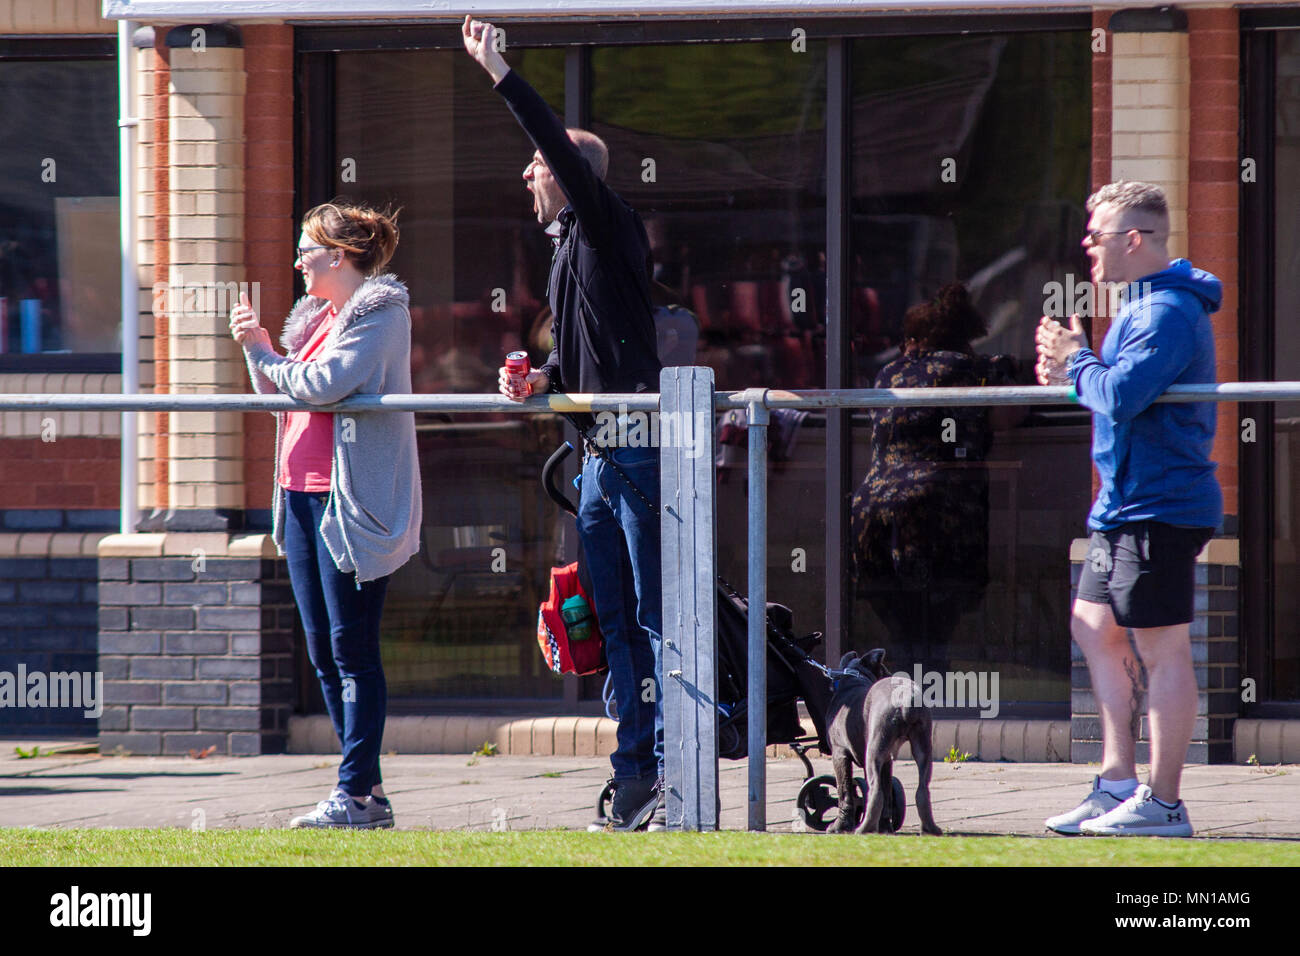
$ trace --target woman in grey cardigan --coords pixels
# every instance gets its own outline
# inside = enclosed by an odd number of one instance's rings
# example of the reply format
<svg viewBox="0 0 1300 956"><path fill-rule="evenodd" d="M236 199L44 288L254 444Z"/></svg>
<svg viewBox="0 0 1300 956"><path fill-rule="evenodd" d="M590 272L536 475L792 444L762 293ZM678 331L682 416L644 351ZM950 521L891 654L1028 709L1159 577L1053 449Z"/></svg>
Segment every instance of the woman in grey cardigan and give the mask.
<svg viewBox="0 0 1300 956"><path fill-rule="evenodd" d="M422 500L412 413L343 413L287 412L277 414L273 538L286 560L309 651L343 755L337 786L316 809L291 821L293 827L392 827L393 810L382 789L379 760L386 708L386 688L380 656L379 625L389 576L418 551ZM253 386L258 393L279 392L312 404L327 405L357 394L410 394L410 300L405 286L392 275L380 274L396 247L399 233L390 217L365 207L325 203L306 214L294 266L302 272L307 293L290 312L281 340L286 356L279 356L246 298L231 312L231 334L243 346Z"/></svg>

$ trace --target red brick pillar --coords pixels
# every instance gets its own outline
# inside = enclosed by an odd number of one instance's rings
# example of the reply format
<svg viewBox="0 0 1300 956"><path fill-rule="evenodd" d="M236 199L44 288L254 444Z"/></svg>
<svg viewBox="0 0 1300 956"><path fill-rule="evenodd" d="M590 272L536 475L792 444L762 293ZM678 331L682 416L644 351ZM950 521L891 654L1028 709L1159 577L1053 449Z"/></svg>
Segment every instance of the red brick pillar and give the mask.
<svg viewBox="0 0 1300 956"><path fill-rule="evenodd" d="M293 143L294 138L293 29L284 25L250 25L243 28L246 76L245 123L245 258L248 280L260 289L261 321L277 343L282 323L299 291L291 268L299 228L294 220ZM271 507L274 445L274 419L267 414L244 416L244 467L245 509L263 512Z"/></svg>
<svg viewBox="0 0 1300 956"><path fill-rule="evenodd" d="M1223 308L1213 316L1219 382L1239 381L1238 207L1241 171L1238 144L1240 75L1238 11L1232 8L1188 10L1189 54L1191 62L1189 170L1189 257L1196 266L1217 275L1224 284ZM1214 455L1223 492L1228 536L1237 536L1240 422L1237 404L1219 403Z"/></svg>

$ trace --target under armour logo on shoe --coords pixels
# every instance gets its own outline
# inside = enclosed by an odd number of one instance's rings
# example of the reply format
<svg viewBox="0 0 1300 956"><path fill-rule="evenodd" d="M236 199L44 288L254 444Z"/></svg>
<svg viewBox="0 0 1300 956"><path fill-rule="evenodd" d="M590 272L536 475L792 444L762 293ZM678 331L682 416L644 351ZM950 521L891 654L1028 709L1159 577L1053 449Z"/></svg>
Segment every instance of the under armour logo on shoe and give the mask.
<svg viewBox="0 0 1300 956"><path fill-rule="evenodd" d="M1167 813L1167 822L1182 822L1182 817L1181 813Z"/></svg>

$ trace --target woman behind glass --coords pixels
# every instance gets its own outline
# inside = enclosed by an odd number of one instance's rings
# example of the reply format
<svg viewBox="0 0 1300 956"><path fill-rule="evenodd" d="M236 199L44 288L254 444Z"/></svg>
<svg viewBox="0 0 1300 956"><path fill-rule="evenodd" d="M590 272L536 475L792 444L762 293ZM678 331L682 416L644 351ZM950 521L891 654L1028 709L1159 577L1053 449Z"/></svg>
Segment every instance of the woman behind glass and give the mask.
<svg viewBox="0 0 1300 956"><path fill-rule="evenodd" d="M1011 427L1023 414L1017 410L991 410L988 406L892 407L873 411L871 468L852 500L851 521L855 580L903 653L918 656L947 644L962 614L979 606L988 583L989 492L986 459L997 427ZM987 325L961 284L949 283L932 300L907 310L902 354L878 373L874 388L960 387L1013 384L1017 365L1012 357L978 355L970 343L987 334Z"/></svg>

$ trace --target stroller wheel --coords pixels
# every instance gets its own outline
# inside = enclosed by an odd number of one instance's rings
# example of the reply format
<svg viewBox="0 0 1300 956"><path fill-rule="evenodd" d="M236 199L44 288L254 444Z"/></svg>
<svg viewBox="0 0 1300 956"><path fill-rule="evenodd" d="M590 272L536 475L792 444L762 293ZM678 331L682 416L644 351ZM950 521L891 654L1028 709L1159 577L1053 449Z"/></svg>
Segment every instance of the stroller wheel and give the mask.
<svg viewBox="0 0 1300 956"><path fill-rule="evenodd" d="M830 827L838 813L838 795L836 782L833 775L824 775L806 779L799 792L796 803L809 829L824 832ZM855 825L861 818L865 805L865 790L862 779L854 777L855 812L854 817Z"/></svg>
<svg viewBox="0 0 1300 956"><path fill-rule="evenodd" d="M891 788L885 807L882 813L882 829L878 832L884 832L883 826L888 826L891 832L898 832L903 824L906 810L906 802L905 793L901 781L896 777L891 776ZM864 795L867 790L865 782L862 778L855 778L855 782ZM859 806L859 811L855 816L856 821L860 824L865 807L865 800Z"/></svg>
<svg viewBox="0 0 1300 956"><path fill-rule="evenodd" d="M891 777L892 802L888 808L889 816L889 824L893 832L897 832L903 824L906 810L906 798L902 783L895 777Z"/></svg>
<svg viewBox="0 0 1300 956"><path fill-rule="evenodd" d="M613 781L611 780L606 783L599 796L595 808L598 821L604 821L608 819L608 812L613 793Z"/></svg>
<svg viewBox="0 0 1300 956"><path fill-rule="evenodd" d="M718 729L717 744L718 755L728 759L732 759L744 756L744 747L745 743L741 738L740 731L734 722L720 722Z"/></svg>

